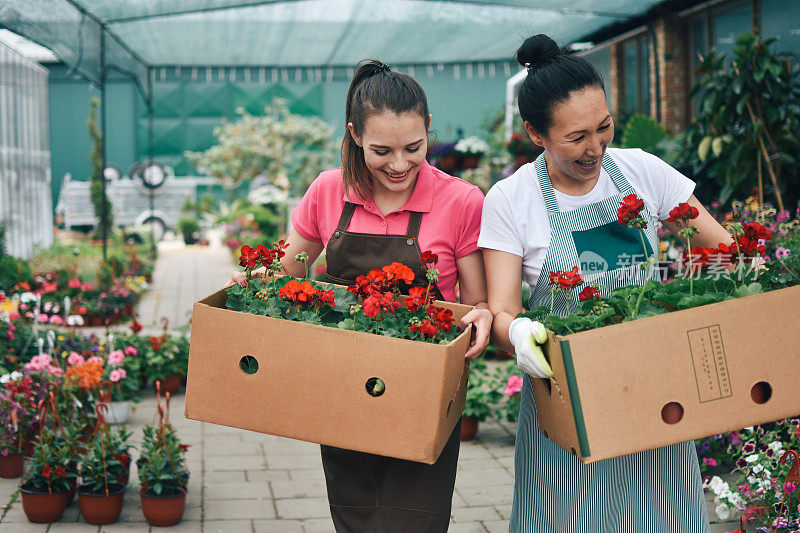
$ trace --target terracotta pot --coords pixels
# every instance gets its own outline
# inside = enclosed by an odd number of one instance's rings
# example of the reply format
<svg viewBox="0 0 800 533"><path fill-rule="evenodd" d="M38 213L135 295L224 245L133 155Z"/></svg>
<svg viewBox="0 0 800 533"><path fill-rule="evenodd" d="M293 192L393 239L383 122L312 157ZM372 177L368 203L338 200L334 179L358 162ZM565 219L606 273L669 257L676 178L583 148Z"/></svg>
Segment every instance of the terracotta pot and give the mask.
<svg viewBox="0 0 800 533"><path fill-rule="evenodd" d="M477 433L479 423L477 418L473 417L464 416L462 419L460 437L460 441L468 441L474 439Z"/></svg>
<svg viewBox="0 0 800 533"><path fill-rule="evenodd" d="M173 375L168 377L161 380L161 393L164 394L168 392L173 395L180 389L181 385L181 375ZM155 382L153 385L155 390Z"/></svg>
<svg viewBox="0 0 800 533"><path fill-rule="evenodd" d="M455 155L447 155L440 158L437 164L438 168L446 171L455 169L457 165L457 159Z"/></svg>
<svg viewBox="0 0 800 533"><path fill-rule="evenodd" d="M479 164L480 160L480 156L467 155L463 157L462 164L462 169L471 169L476 168Z"/></svg>
<svg viewBox="0 0 800 533"><path fill-rule="evenodd" d="M143 491L140 491L142 511L147 521L151 526L166 527L175 525L181 521L185 507L186 493L177 496L165 497L159 497L147 494Z"/></svg>
<svg viewBox="0 0 800 533"><path fill-rule="evenodd" d="M30 491L20 487L20 491L23 509L29 521L33 523L48 523L55 522L61 519L67 502L67 492L51 493L46 492L42 493Z"/></svg>
<svg viewBox="0 0 800 533"><path fill-rule="evenodd" d="M103 326L104 324L104 319L105 317L98 315L92 315L88 317L87 324L90 326Z"/></svg>
<svg viewBox="0 0 800 533"><path fill-rule="evenodd" d="M95 525L104 525L117 522L122 509L124 496L125 486L120 484L109 484L109 497L104 494L99 495L84 493L82 486L78 491L78 496L81 515L82 515L87 523Z"/></svg>
<svg viewBox="0 0 800 533"><path fill-rule="evenodd" d="M22 476L25 456L24 452L20 453L15 453L4 456L0 456L0 478L17 478Z"/></svg>

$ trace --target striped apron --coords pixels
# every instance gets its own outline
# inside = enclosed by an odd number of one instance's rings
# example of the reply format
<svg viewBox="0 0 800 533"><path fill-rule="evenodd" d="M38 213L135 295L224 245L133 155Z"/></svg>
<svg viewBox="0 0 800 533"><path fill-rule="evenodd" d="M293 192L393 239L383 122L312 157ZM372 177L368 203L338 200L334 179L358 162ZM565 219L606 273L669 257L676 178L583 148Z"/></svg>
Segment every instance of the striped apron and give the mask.
<svg viewBox="0 0 800 533"><path fill-rule="evenodd" d="M513 533L581 532L596 533L682 533L709 532L709 525L696 452L692 441L601 461L587 465L539 433L531 376L525 374L515 452L515 489L509 531ZM608 154L604 155L603 166L621 192L616 195L572 211L561 212L547 172L546 162L543 153L534 163L548 213L551 232L551 239L539 279L531 294L529 306L550 305L549 271L568 270L579 264L587 284L597 282L604 297L615 287L643 283L647 274L639 267L644 258L644 244L639 232L618 223L616 213L623 196L636 193ZM561 290L556 296L554 311L564 317L577 306L578 290L574 290L569 302ZM642 214L648 224L645 234L649 254L658 249L656 230L646 206Z"/></svg>

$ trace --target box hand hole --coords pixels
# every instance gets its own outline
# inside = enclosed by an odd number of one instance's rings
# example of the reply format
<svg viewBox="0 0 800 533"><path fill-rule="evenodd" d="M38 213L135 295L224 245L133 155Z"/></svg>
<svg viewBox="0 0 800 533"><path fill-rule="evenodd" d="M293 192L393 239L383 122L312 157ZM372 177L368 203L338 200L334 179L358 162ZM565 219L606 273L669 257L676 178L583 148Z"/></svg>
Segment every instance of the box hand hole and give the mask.
<svg viewBox="0 0 800 533"><path fill-rule="evenodd" d="M670 402L665 405L661 411L662 420L668 424L676 424L683 418L684 410L681 404L677 402Z"/></svg>
<svg viewBox="0 0 800 533"><path fill-rule="evenodd" d="M385 391L385 384L383 380L377 377L373 377L368 379L365 386L367 393L374 397L381 396Z"/></svg>
<svg viewBox="0 0 800 533"><path fill-rule="evenodd" d="M770 384L764 381L762 381L755 384L751 389L751 397L753 401L757 404L763 404L769 401L772 395L772 388Z"/></svg>
<svg viewBox="0 0 800 533"><path fill-rule="evenodd" d="M259 365L257 360L253 356L247 355L240 359L239 365L241 370L245 373L250 375L255 374L258 370Z"/></svg>

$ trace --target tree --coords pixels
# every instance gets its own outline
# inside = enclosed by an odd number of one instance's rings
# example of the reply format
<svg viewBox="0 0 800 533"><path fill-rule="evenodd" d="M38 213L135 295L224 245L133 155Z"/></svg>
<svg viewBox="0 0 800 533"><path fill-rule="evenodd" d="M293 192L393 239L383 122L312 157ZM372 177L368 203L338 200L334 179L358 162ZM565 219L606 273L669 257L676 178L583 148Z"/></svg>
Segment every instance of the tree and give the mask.
<svg viewBox="0 0 800 533"><path fill-rule="evenodd" d="M224 121L222 125L214 129L214 134L220 143L203 152L186 152L186 156L192 163L220 181L227 189L233 189L257 176L265 176L276 186L301 195L321 171L335 164L337 156L336 146L333 140L333 128L319 118L303 116L291 113L285 100L276 98L266 107L264 116L252 116L240 107L236 112L241 118L233 122Z"/></svg>
<svg viewBox="0 0 800 533"><path fill-rule="evenodd" d="M800 151L800 86L787 58L773 54L769 47L776 39L761 40L757 34L745 33L738 38L734 50L734 59L726 66L724 54L718 54L713 51L706 56L697 70L699 80L691 94L700 98L700 111L686 134L690 150L688 162L696 172L715 181L720 188L720 202L725 203L733 197L747 197L754 187L758 189L759 205L764 205L765 184L774 197L779 210L783 210L785 197L796 203L800 181L800 172L796 159Z"/></svg>
<svg viewBox="0 0 800 533"><path fill-rule="evenodd" d="M95 97L91 99L89 117L87 122L88 132L93 144L89 156L91 166L90 185L90 196L94 209L95 215L98 219L97 233L103 240L104 254L105 258L105 242L110 233L113 222L113 216L111 212L109 200L104 188L103 159L103 137L97 125L97 111L99 104L99 99Z"/></svg>

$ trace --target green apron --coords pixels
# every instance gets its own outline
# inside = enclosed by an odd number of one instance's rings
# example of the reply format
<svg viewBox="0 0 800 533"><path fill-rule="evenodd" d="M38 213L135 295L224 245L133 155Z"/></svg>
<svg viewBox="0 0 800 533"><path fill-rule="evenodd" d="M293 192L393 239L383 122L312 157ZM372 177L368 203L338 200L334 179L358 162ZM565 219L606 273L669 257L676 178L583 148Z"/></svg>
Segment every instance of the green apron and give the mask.
<svg viewBox="0 0 800 533"><path fill-rule="evenodd" d="M513 532L670 533L709 532L709 524L695 447L691 441L585 465L539 432L531 377L525 374L515 452L515 490L509 531ZM550 305L549 271L568 270L579 264L586 283L598 283L604 297L615 287L644 283L646 274L639 265L644 259L644 247L638 231L629 229L617 221L617 209L624 196L636 193L607 153L602 165L621 192L599 202L561 213L547 170L544 153L535 162L538 180L548 213L551 233L550 243L536 287L531 291L530 306ZM560 290L555 300L555 312L563 317L576 308L579 289L574 289L570 302ZM649 222L646 231L648 254L658 249L656 230L646 206L642 216Z"/></svg>

